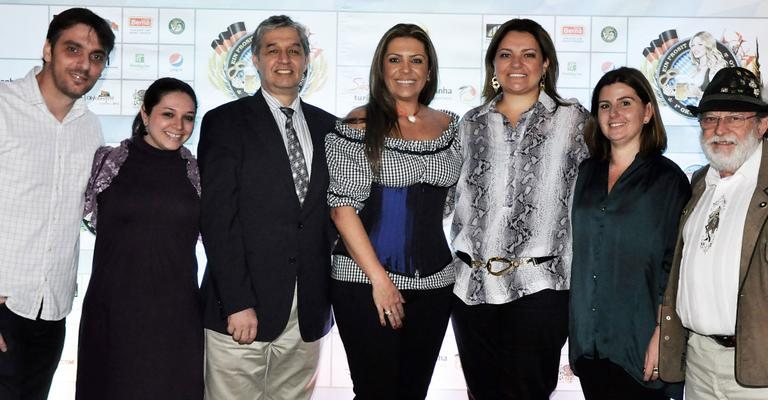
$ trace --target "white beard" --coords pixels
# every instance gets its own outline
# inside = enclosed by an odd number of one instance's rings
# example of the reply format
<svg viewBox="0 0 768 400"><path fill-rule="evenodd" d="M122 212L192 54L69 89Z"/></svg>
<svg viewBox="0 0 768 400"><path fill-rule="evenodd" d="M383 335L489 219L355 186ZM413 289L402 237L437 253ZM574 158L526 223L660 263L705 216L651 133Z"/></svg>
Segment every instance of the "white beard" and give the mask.
<svg viewBox="0 0 768 400"><path fill-rule="evenodd" d="M757 148L761 144L762 140L756 136L756 129L754 126L741 141L736 136L731 134L727 135L714 136L707 140L700 134L700 143L704 153L713 168L719 172L724 172L732 174L741 167ZM717 152L712 149L711 143L716 142L721 142L726 141L735 143L735 146L730 153L721 152Z"/></svg>

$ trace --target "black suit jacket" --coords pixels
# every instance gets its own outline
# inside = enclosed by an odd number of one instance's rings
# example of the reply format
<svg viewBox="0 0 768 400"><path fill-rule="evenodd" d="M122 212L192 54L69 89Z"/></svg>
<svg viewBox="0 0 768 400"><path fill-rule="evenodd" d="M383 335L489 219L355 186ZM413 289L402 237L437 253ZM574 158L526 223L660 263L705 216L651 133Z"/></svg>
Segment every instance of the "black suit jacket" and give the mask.
<svg viewBox="0 0 768 400"><path fill-rule="evenodd" d="M311 133L314 150L309 187L303 206L299 204L284 143L276 122L260 90L255 95L225 104L208 112L203 118L198 153L202 184L201 207L201 230L208 261L201 288L203 298L205 327L226 334L227 316L252 306L259 319L256 341L272 341L284 330L289 316L294 288L297 284L298 314L301 334L304 341L314 341L325 335L332 326L329 295L331 245L336 236L326 199L329 178L324 148L324 137L333 127L336 117L320 109L302 102L302 110Z"/></svg>

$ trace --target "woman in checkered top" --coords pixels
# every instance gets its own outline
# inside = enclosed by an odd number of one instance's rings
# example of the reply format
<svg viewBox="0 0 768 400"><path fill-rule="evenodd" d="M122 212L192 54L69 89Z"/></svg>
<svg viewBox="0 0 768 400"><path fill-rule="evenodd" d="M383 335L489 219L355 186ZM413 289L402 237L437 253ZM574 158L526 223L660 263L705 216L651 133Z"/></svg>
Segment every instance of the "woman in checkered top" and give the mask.
<svg viewBox="0 0 768 400"><path fill-rule="evenodd" d="M425 32L416 25L398 24L385 33L378 45L371 66L369 103L351 111L325 139L330 178L328 200L332 210L331 215L342 237L334 252L332 297L334 312L347 355L356 399L421 399L425 397L449 318L454 274L450 264L452 257L442 227L443 212L448 191L456 182L460 173L461 159L456 138L459 117L452 112L435 110L428 107L437 90L437 60L433 45Z"/></svg>

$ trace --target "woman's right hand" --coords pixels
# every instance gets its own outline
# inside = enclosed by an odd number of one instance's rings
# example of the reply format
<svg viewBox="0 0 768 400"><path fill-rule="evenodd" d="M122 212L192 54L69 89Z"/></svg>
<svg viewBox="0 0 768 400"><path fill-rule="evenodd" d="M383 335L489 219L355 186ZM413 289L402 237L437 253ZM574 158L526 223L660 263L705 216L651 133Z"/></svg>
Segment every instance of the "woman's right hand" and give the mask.
<svg viewBox="0 0 768 400"><path fill-rule="evenodd" d="M403 324L403 320L405 316L403 305L405 301L400 292L386 274L379 279L372 282L372 295L378 313L379 321L382 327L386 326L388 320L393 329L399 329Z"/></svg>
<svg viewBox="0 0 768 400"><path fill-rule="evenodd" d="M390 278L386 271L379 261L365 229L355 209L351 205L331 208L331 216L352 258L371 282L372 288L372 295L378 315L381 326L385 327L388 320L393 329L399 329L405 316L402 304L406 302Z"/></svg>

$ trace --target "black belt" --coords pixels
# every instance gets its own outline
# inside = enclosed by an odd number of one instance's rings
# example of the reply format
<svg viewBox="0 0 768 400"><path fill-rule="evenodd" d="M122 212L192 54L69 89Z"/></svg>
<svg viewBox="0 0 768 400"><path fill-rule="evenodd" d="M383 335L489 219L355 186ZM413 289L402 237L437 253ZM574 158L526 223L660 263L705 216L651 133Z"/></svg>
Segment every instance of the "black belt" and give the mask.
<svg viewBox="0 0 768 400"><path fill-rule="evenodd" d="M523 257L510 259L502 257L491 257L486 262L473 260L472 259L469 254L457 250L456 254L459 259L472 268L485 268L491 275L500 276L513 269L528 264L533 264L534 266L557 258L557 256L531 257ZM494 264L501 264L500 267L494 270Z"/></svg>
<svg viewBox="0 0 768 400"><path fill-rule="evenodd" d="M734 335L730 336L716 335L710 335L709 337L719 344L724 347L731 348L735 347L736 345L736 336Z"/></svg>

